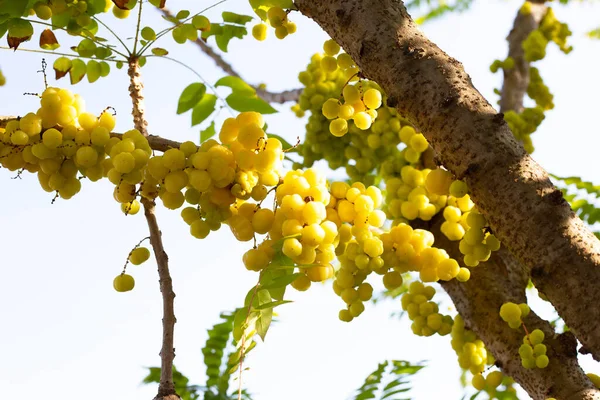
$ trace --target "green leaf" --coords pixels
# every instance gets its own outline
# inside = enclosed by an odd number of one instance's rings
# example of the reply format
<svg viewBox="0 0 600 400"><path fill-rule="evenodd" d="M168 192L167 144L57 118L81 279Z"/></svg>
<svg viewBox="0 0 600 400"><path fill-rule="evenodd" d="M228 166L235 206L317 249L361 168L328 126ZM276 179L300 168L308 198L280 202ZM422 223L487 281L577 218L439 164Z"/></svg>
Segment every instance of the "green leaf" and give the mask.
<svg viewBox="0 0 600 400"><path fill-rule="evenodd" d="M100 77L101 73L101 69L100 65L97 61L91 60L87 62L87 76L89 83L93 83L94 82Z"/></svg>
<svg viewBox="0 0 600 400"><path fill-rule="evenodd" d="M270 114L278 112L270 104L266 102L262 99L255 96L251 97L242 95L234 92L227 97L226 101L230 107L237 111L243 112L248 111L254 111L258 112L262 114Z"/></svg>
<svg viewBox="0 0 600 400"><path fill-rule="evenodd" d="M210 125L210 126L200 132L200 143L202 143L207 140L211 138L216 134L215 127L215 122L213 121Z"/></svg>
<svg viewBox="0 0 600 400"><path fill-rule="evenodd" d="M244 25L249 22L253 20L253 17L246 15L239 14L225 11L222 14L223 21L226 22L242 25Z"/></svg>
<svg viewBox="0 0 600 400"><path fill-rule="evenodd" d="M159 56L165 56L169 54L167 50L163 48L157 47L153 48L152 47L151 51L154 55Z"/></svg>
<svg viewBox="0 0 600 400"><path fill-rule="evenodd" d="M194 106L192 114L192 126L198 125L204 121L215 109L217 97L211 94L207 94L202 97L202 99Z"/></svg>
<svg viewBox="0 0 600 400"><path fill-rule="evenodd" d="M259 316L255 324L257 333L261 338L264 341L268 330L272 321L273 309L269 308L261 311L260 312Z"/></svg>
<svg viewBox="0 0 600 400"><path fill-rule="evenodd" d="M215 40L219 49L224 52L228 52L228 45L232 38L237 38L242 39L248 32L246 28L241 26L227 25L222 26L221 33L215 35Z"/></svg>
<svg viewBox="0 0 600 400"><path fill-rule="evenodd" d="M150 367L149 369L148 367L149 373L143 380L143 383L159 383L160 379L161 369L157 367Z"/></svg>
<svg viewBox="0 0 600 400"><path fill-rule="evenodd" d="M281 276L271 280L268 284L262 285L261 283L261 288L271 290L269 289L274 289L288 286L290 284L294 281L300 276L305 275L301 273L293 273L293 274ZM275 272L273 271L269 271L270 273ZM263 273L266 274L267 272Z"/></svg>
<svg viewBox="0 0 600 400"><path fill-rule="evenodd" d="M28 0L0 0L0 16L4 16L6 18L18 18L24 15L25 12L28 7Z"/></svg>
<svg viewBox="0 0 600 400"><path fill-rule="evenodd" d="M227 76L220 79L215 83L215 87L225 86L231 88L233 92L241 95L248 96L252 96L256 93L255 89L248 84L240 78L235 76Z"/></svg>
<svg viewBox="0 0 600 400"><path fill-rule="evenodd" d="M206 92L206 86L201 83L192 83L185 88L179 98L177 110L177 114L181 114L191 109L199 103L203 97Z"/></svg>
<svg viewBox="0 0 600 400"><path fill-rule="evenodd" d="M110 66L107 62L103 61L101 62L100 63L100 75L101 77L105 77L109 75L110 71Z"/></svg>
<svg viewBox="0 0 600 400"><path fill-rule="evenodd" d="M188 18L190 14L190 11L188 10L182 10L178 12L175 17L176 18L179 20L182 20Z"/></svg>
<svg viewBox="0 0 600 400"><path fill-rule="evenodd" d="M4 23L0 23L0 38L4 37L8 29L8 23L6 22L2 22Z"/></svg>
<svg viewBox="0 0 600 400"><path fill-rule="evenodd" d="M85 63L79 59L72 59L72 66L69 72L70 77L70 81L72 85L76 84L82 80L86 73L87 68Z"/></svg>
<svg viewBox="0 0 600 400"><path fill-rule="evenodd" d="M271 309L283 304L292 303L292 301L290 300L277 300L264 304L260 305L255 308L255 310L264 310Z"/></svg>

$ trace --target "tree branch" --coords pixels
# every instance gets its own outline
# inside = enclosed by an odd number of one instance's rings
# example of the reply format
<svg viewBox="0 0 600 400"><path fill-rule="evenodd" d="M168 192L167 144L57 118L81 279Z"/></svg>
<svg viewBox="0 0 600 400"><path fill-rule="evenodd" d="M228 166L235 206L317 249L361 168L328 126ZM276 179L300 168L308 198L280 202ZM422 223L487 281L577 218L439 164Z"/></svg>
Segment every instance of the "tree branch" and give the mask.
<svg viewBox="0 0 600 400"><path fill-rule="evenodd" d="M258 96L270 103L281 103L281 104L292 101L297 102L303 89L301 88L279 92L272 92L261 88L257 86L252 86L256 91ZM215 62L215 64L227 74L236 77L241 78L240 74L217 52L200 37L193 42L210 58ZM174 18L173 14L167 8L159 9L166 18Z"/></svg>
<svg viewBox="0 0 600 400"><path fill-rule="evenodd" d="M155 202L142 196L142 202L150 233L150 238L158 268L160 287L163 299L163 330L162 347L160 352L161 362L161 373L158 393L154 400L176 400L180 399L175 390L173 379L173 361L175 356L174 341L174 326L176 322L174 311L174 301L175 295L169 270L167 253L165 252L160 231L155 214ZM143 87L138 59L132 56L129 61L128 73L130 80L129 90L133 108L132 114L134 119L135 128L148 138L147 123L144 114L145 110L142 91Z"/></svg>
<svg viewBox="0 0 600 400"><path fill-rule="evenodd" d="M593 385L579 365L577 357L577 341L571 332L555 334L553 327L546 321L531 312L524 322L528 330L541 329L545 334L544 344L547 346L550 363L545 369L525 369L520 363L519 348L523 341L524 331L512 329L499 316L500 307L506 302L526 303L525 289L528 281L527 272L506 249L497 250L483 266L471 269L471 279L463 284L455 280L440 283L450 296L469 329L473 330L484 343L496 360L496 365L518 382L534 400L544 400L551 397L563 400L600 399L600 392ZM459 261L463 259L456 242L451 242L439 231L443 218L439 215L431 229L434 233L436 245L446 250L450 256ZM461 267L465 265L460 261Z"/></svg>
<svg viewBox="0 0 600 400"><path fill-rule="evenodd" d="M504 120L475 88L460 63L446 54L420 32L400 0L333 0L325 2L314 0L296 0L295 4L302 13L316 21L356 62L365 76L377 82L388 95L388 103L418 126L439 156L443 165L468 184L475 202L487 219L496 235L527 268L536 286L545 294L574 333L595 358L600 359L600 293L597 289L600 278L600 243L572 211L559 190L553 186L547 174L524 150L514 137Z"/></svg>
<svg viewBox="0 0 600 400"><path fill-rule="evenodd" d="M523 101L530 81L529 77L530 63L524 57L524 51L522 45L523 41L538 27L547 10L546 4L541 3L529 2L531 13L525 14L518 12L514 25L507 39L509 46L508 56L514 60L514 67L510 69L504 69L504 78L500 103L500 112L504 113L510 110L519 113L523 111Z"/></svg>

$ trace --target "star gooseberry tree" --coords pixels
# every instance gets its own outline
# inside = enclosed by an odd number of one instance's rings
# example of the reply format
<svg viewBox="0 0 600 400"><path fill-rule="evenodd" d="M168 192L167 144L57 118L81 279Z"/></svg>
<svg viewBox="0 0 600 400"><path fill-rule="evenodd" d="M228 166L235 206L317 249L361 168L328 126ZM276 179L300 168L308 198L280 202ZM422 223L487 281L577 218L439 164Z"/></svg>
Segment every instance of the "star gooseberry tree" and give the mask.
<svg viewBox="0 0 600 400"><path fill-rule="evenodd" d="M600 377L584 373L577 360L578 349L600 361L600 243L590 228L600 217L592 199L600 195L599 187L580 179L552 177L529 156L534 149L531 137L553 105L553 97L534 63L544 58L548 45L570 53L569 30L545 1L526 0L517 14L509 38L509 55L493 63L490 70L504 72L498 112L476 89L459 61L444 53L420 31L406 9L424 7L419 0L250 0L255 17L225 10L220 21L210 21L204 14L210 7L231 7L222 1L202 10L169 11L165 0L1 0L0 5L0 37L6 37L9 49L50 53L56 82L39 93L40 106L30 110L9 110L20 117L2 117L0 128L0 165L11 172L36 174L42 189L55 195L54 202L73 198L81 188L81 180L109 180L114 186L114 198L127 216L143 211L150 234L130 251L122 273L115 273L114 290L126 293L136 285L127 265L142 263L155 254L163 303L161 366L147 380L159 382L156 399L176 399L188 387L174 384L174 294L168 259L155 213L157 205L178 211L195 239L210 240L210 233L227 225L233 239L249 243L241 263L257 275L257 283L247 294L245 303L220 326L233 336L234 348L225 362L226 379L239 370L258 335L264 340L276 307L286 303L286 288L307 292L313 282L332 281L333 293L341 298L340 320L350 322L359 316L373 296L372 282L379 279L411 321L414 335L449 335L461 368L472 375L471 386L493 398L516 398L513 385L517 383L534 399L600 399ZM177 105L177 114L191 112L192 126L214 118L218 108L228 107L238 114L202 131L200 143L173 141L148 127L144 103L142 66L160 57L177 62L158 42L166 34L179 44L199 47L228 75L214 83L195 82L183 89ZM232 39L264 40L269 34L283 40L297 31L293 18L300 13L313 20L331 36L298 76L302 88L278 93L246 83L222 57ZM67 76L73 86L85 78L91 83L107 77L115 67L127 71L133 118L130 131L116 132L114 110L86 111L82 97L59 85ZM276 112L270 103L289 103L298 116L308 115L305 137L293 146L277 135L267 134L266 115ZM569 328L557 333L555 325L537 315L527 306L526 290L533 285ZM106 13L130 21L135 33L131 47L111 29ZM472 1L433 4L417 23L470 5ZM454 316L442 314L434 297L438 286L446 291L459 313ZM331 169L344 168L349 179L331 182L312 163L323 159ZM170 25L159 32L144 23L144 14L159 11ZM383 363L374 375L379 383L387 365L407 374L404 363ZM62 41L77 40L70 52L57 51ZM222 100L214 89L228 86L232 93ZM213 354L222 354L227 339L222 339ZM365 399L374 391L368 381L363 387ZM26 48L31 39L39 40L40 49Z"/></svg>

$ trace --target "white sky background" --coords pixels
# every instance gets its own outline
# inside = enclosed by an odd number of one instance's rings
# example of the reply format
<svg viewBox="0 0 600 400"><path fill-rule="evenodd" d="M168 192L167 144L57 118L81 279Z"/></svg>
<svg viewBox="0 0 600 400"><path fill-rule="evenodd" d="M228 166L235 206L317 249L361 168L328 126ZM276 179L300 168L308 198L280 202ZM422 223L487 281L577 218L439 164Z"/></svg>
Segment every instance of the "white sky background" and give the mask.
<svg viewBox="0 0 600 400"><path fill-rule="evenodd" d="M25 174L22 180L10 180L14 173L0 170L0 316L0 393L7 398L85 399L146 400L154 397L156 387L139 385L147 371L142 367L159 365L162 307L154 261L127 268L137 281L134 291L124 294L114 292L111 281L119 273L131 247L148 234L143 215L125 217L112 197L112 185L106 180L94 184L84 181L82 191L72 199L49 204L53 196L40 189L35 176ZM367 307L366 312L350 324L339 322L336 315L342 304L328 285L314 285L308 293L288 292L295 303L279 307L280 322L272 326L265 345L254 350L244 364L252 369L244 373L243 382L257 400L346 399L384 359L426 360L428 365L414 380L414 399L460 399L459 370L448 337L419 338L411 334L408 322L388 317L400 307L399 302ZM226 226L202 241L192 238L178 213L159 208L158 216L169 258L176 295L176 366L195 383L202 384L205 378L201 352L207 329L217 321L220 312L240 306L248 289L256 282L257 274L246 271L240 258L250 245L236 242ZM570 23L575 51L564 57L552 44L540 70L555 97L555 107L534 137L535 157L547 170L560 175L576 175L600 183L600 174L594 164L599 143L598 110L600 43L585 39L584 32L599 25L600 6L574 3L567 8L557 6L558 18ZM477 88L492 102L498 100L492 89L499 87L501 76L491 74L488 68L493 59L506 57L506 38L520 1L482 0L462 15L451 15L424 27L426 34L444 50L462 62ZM267 82L272 91L298 87L297 76L327 37L317 25L294 13L291 18L298 23L298 33L278 42L271 33L266 42L232 40L227 58L249 83ZM167 60L151 59L143 70L150 132L181 141L199 139L199 128L190 128L190 114L175 116L177 100L184 87L198 80L191 72ZM36 98L21 93L41 91L40 54L0 51L0 66L8 81L0 90L2 114L22 115L39 107ZM126 73L113 68L111 75L91 85L84 81L72 89L85 97L88 111L98 113L108 105L117 108L117 131L132 129ZM191 43L181 47L165 36L161 44L212 83L224 74ZM266 118L271 130L291 140L303 133L303 123L288 113L289 106L277 106L283 112ZM224 10L251 13L246 0L230 0L207 15L216 17ZM169 8L200 10L211 1L168 1ZM144 19L152 26L168 26L149 6ZM131 26L106 15L103 19L122 33ZM586 358L586 369L598 372L596 364ZM36 49L35 40L22 46ZM68 85L67 77L57 84ZM55 58L47 57L50 66Z"/></svg>

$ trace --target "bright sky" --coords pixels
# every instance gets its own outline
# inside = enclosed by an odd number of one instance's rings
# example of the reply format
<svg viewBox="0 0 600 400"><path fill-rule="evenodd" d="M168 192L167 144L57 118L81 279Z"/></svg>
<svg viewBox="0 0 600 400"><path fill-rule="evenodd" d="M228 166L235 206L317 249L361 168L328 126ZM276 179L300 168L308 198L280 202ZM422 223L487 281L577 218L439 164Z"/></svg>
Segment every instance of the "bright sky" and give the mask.
<svg viewBox="0 0 600 400"><path fill-rule="evenodd" d="M143 215L125 217L112 198L112 185L106 181L93 184L84 180L82 191L71 200L49 204L53 196L40 189L35 176L25 174L22 180L10 180L15 175L4 169L0 173L0 232L2 276L0 287L2 326L0 333L0 392L6 398L87 399L146 400L155 396L156 387L140 385L146 366L158 366L161 335L161 301L155 263L129 267L136 280L135 291L124 294L114 292L111 281L121 270L130 248L148 233ZM265 345L259 346L247 359L243 382L257 400L346 399L384 359L423 360L429 365L414 380L414 399L462 398L458 378L460 372L447 337L418 338L409 332L409 322L388 317L400 308L398 301L368 307L364 315L349 324L339 322L336 315L342 304L328 285L314 285L308 293L288 292L295 303L279 307L280 322L271 327ZM204 383L204 367L200 350L206 338L206 330L218 320L219 313L240 306L248 289L256 282L256 274L245 271L240 257L250 246L235 242L227 227L200 242L192 237L178 213L160 209L158 216L170 262L176 294L176 366L195 383ZM566 57L551 46L547 59L541 64L541 73L556 96L555 107L534 137L536 159L551 172L561 175L577 175L600 183L600 174L593 164L600 144L600 132L595 119L598 112L600 43L585 39L584 32L599 25L600 6L574 2L568 8L557 6L557 17L570 23L575 51ZM478 2L465 14L448 16L423 28L428 36L449 54L463 62L475 85L492 102L497 101L492 89L500 86L500 76L489 73L488 65L495 59L506 57L506 38L520 1L487 0ZM292 17L298 24L298 33L281 41L272 38L261 44L252 39L231 42L227 58L250 83L267 82L272 91L298 87L297 76L314 52L319 51L326 35L311 21L293 13ZM199 139L199 129L190 127L190 115L175 116L177 98L185 86L197 80L191 72L167 60L151 59L143 70L150 132L181 141ZM41 91L40 54L0 51L0 65L8 83L0 89L3 115L22 115L39 107L36 98L21 93ZM111 75L92 85L84 81L72 89L85 97L88 110L97 113L109 105L118 110L117 131L132 129L126 72L113 69ZM211 83L224 74L193 45L178 46L169 38L162 42L176 59L184 60ZM291 115L288 106L280 106L281 113L266 119L272 131L292 140L303 133L303 123ZM213 17L226 10L251 13L246 0L231 0L207 14ZM168 1L169 8L200 10L211 1ZM131 27L107 15L104 20L129 38ZM150 7L143 19L153 26L168 26ZM599 368L589 359L583 360L587 370L598 372ZM23 47L36 48L34 40ZM65 78L57 85L69 85Z"/></svg>

